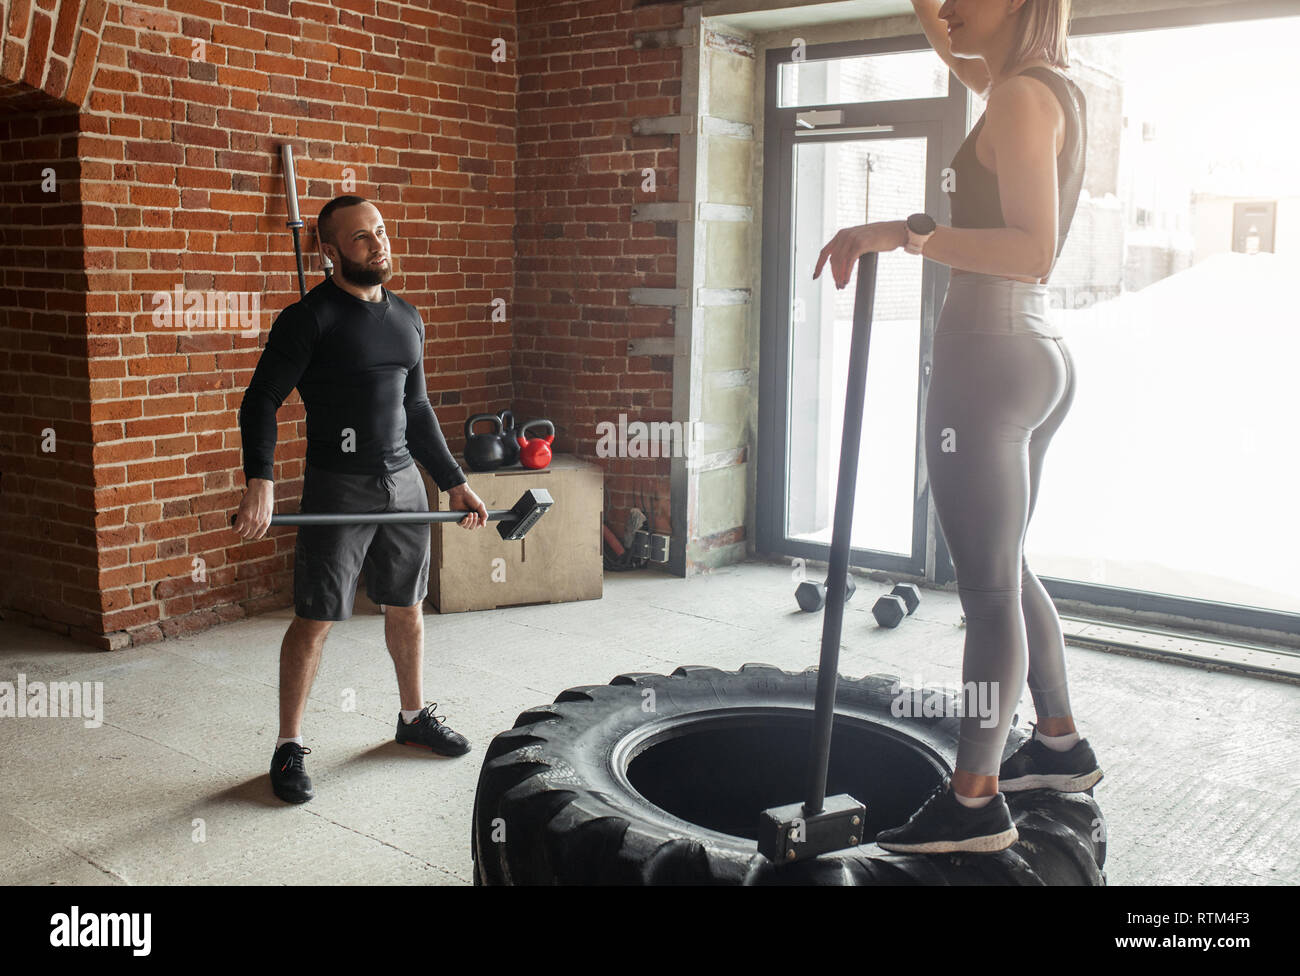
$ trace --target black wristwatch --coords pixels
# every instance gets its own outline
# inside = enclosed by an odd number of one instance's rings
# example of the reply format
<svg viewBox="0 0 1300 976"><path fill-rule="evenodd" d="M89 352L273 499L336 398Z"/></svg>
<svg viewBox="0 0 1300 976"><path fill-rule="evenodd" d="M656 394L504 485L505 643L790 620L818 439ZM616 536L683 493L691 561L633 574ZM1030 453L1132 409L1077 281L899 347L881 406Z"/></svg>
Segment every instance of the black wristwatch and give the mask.
<svg viewBox="0 0 1300 976"><path fill-rule="evenodd" d="M935 220L925 213L915 213L906 218L907 235L908 239L904 249L909 253L921 255L925 243L935 231L937 226Z"/></svg>

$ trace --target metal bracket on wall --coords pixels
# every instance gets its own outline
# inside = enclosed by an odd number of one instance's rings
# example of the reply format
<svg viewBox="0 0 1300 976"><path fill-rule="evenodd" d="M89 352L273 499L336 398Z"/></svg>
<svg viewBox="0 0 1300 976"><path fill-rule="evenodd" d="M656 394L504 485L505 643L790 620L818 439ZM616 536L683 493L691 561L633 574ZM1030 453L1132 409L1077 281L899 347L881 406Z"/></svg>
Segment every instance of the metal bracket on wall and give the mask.
<svg viewBox="0 0 1300 976"><path fill-rule="evenodd" d="M685 223L693 221L696 217L690 201L677 202L644 202L634 204L632 208L632 220L637 221L658 222L663 221ZM753 220L753 208L745 205L706 203L699 203L698 208L698 219L705 221L720 222L748 222Z"/></svg>
<svg viewBox="0 0 1300 976"><path fill-rule="evenodd" d="M689 301L689 290L682 288L671 289L667 288L633 288L628 291L630 304L644 306L686 306Z"/></svg>
<svg viewBox="0 0 1300 976"><path fill-rule="evenodd" d="M632 208L632 220L637 221L663 221L690 222L693 218L691 202L687 201L654 203L646 202L634 204Z"/></svg>
<svg viewBox="0 0 1300 976"><path fill-rule="evenodd" d="M635 356L658 357L670 357L676 354L676 338L646 338L644 339L629 340L627 344L627 353L629 357Z"/></svg>
<svg viewBox="0 0 1300 976"><path fill-rule="evenodd" d="M635 49L677 48L698 46L698 34L696 28L682 28L684 29L643 32L634 34L632 44Z"/></svg>
<svg viewBox="0 0 1300 976"><path fill-rule="evenodd" d="M637 135L654 135L693 134L695 130L695 116L672 116L645 118L634 120L631 126L632 134Z"/></svg>

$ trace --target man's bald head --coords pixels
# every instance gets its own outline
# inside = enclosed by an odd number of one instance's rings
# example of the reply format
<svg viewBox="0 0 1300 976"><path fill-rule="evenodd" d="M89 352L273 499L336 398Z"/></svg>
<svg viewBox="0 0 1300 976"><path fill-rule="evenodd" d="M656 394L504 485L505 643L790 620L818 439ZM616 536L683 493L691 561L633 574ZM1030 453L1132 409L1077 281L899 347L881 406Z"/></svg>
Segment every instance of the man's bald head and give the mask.
<svg viewBox="0 0 1300 976"><path fill-rule="evenodd" d="M337 235L343 228L348 209L370 203L366 198L354 195L343 195L332 199L322 208L317 221L317 236L321 244L329 244L340 250Z"/></svg>
<svg viewBox="0 0 1300 976"><path fill-rule="evenodd" d="M332 200L322 208L317 224L317 233L322 252L334 266L333 274L336 285L340 279L362 288L373 288L389 280L394 274L394 263L387 231L378 208L361 196L341 196Z"/></svg>

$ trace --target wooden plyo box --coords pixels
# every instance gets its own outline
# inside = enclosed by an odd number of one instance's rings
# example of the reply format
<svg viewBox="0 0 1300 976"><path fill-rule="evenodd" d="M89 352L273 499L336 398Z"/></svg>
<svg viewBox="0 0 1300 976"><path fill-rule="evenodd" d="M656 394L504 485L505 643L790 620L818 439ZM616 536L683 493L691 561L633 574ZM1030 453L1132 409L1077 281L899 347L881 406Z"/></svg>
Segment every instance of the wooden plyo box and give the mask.
<svg viewBox="0 0 1300 976"><path fill-rule="evenodd" d="M510 509L527 489L545 488L553 498L552 507L521 541L502 541L496 520L481 529L467 530L454 523L433 523L428 601L441 613L494 608L514 605L600 599L604 590L601 523L603 516L603 471L599 465L560 454L546 468L535 470L517 466L486 473L466 469L469 485L489 510ZM428 486L431 510L448 510L448 496Z"/></svg>

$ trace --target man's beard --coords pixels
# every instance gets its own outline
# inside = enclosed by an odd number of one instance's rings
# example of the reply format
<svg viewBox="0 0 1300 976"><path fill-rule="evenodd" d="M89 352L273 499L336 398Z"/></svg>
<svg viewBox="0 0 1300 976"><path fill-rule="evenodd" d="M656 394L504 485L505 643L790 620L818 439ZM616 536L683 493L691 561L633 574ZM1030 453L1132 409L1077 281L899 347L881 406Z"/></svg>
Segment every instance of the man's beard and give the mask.
<svg viewBox="0 0 1300 976"><path fill-rule="evenodd" d="M362 287L381 285L391 278L393 274L393 259L390 254L386 265L381 268L377 268L367 263L354 262L340 254L339 264L335 267L343 278L352 284Z"/></svg>

